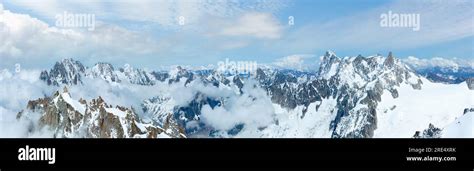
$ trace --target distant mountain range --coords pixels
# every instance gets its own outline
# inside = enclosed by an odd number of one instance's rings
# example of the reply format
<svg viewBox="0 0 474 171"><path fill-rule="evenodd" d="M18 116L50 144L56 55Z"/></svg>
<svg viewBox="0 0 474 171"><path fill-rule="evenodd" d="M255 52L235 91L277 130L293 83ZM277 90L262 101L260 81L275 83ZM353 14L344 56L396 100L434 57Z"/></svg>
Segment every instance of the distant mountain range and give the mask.
<svg viewBox="0 0 474 171"><path fill-rule="evenodd" d="M413 57L409 57L403 61L416 70L415 71L419 74L434 82L440 82L444 83L457 84L466 81L466 79L473 78L474 76L474 61L470 61L457 59L458 60L452 60L440 58L434 58L429 60L427 59L420 59Z"/></svg>
<svg viewBox="0 0 474 171"><path fill-rule="evenodd" d="M148 71L133 67L116 68L110 64L100 62L89 68L72 59L64 59L58 62L49 70L42 71L39 76L42 81L51 87L56 87L57 91L42 98L29 101L25 109L17 114L18 119L33 118L30 131L34 132L46 126L55 137L116 137L121 138L134 137L290 137L355 138L388 137L422 138L433 137L451 137L453 130L460 128L451 125L460 118L470 117L474 111L474 68L464 66L427 66L408 60L401 61L390 52L387 57L378 55L366 57L361 56L341 58L329 50L323 55L318 71L305 71L268 67L259 67L254 74L249 77L236 74L222 73L215 69L190 70L179 67L174 68L169 71ZM69 93L69 89L77 87L88 88L90 80L103 80L99 87L112 87L119 90L99 92L100 96L90 99ZM130 101L127 107L108 103L104 96L111 93ZM132 95L121 95L123 89L141 94L139 100ZM142 89L148 89L149 94L138 91ZM474 136L468 133L457 136Z"/></svg>

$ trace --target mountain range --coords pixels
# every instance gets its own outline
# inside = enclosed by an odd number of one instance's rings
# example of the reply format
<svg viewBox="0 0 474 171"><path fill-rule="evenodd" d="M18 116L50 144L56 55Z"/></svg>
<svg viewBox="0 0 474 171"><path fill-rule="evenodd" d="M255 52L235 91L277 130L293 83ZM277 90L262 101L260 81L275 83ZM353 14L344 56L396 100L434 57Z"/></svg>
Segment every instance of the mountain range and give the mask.
<svg viewBox="0 0 474 171"><path fill-rule="evenodd" d="M44 97L29 100L24 108L16 116L18 120L27 119L31 120L28 131L33 132L44 129L50 130L53 137L120 138L154 138L169 137L173 138L216 137L294 137L339 138L401 137L408 138L472 137L472 115L474 111L474 69L467 67L450 68L436 67L421 67L396 58L391 52L386 56L377 55L365 57L360 55L353 57L340 58L334 52L328 51L322 56L318 71L302 71L261 66L251 76L225 73L213 68L197 70L187 69L178 66L168 71L151 71L131 67L115 68L112 64L100 62L91 67L86 67L78 61L66 59L56 62L50 70L40 71L39 80L54 91L43 93ZM86 96L91 94L84 91L94 91L94 97Z"/></svg>

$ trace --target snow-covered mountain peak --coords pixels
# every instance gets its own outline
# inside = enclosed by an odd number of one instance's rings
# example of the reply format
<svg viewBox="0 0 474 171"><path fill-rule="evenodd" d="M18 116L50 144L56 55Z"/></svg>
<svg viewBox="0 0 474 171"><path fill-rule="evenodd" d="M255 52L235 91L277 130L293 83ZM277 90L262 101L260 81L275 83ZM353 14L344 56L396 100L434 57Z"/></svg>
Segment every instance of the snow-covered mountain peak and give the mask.
<svg viewBox="0 0 474 171"><path fill-rule="evenodd" d="M119 83L123 81L133 84L144 85L154 85L157 78L153 74L142 69L136 69L128 65L116 71L111 64L107 63L100 62L96 64L90 68L86 68L79 62L72 59L64 59L57 62L50 71L42 71L40 75L40 79L44 81L49 85L59 86L64 85L72 85L83 84L83 77L95 79L98 78L106 81L110 83Z"/></svg>
<svg viewBox="0 0 474 171"><path fill-rule="evenodd" d="M46 81L48 85L55 85L57 86L61 84L71 85L76 84L80 84L81 82L81 78L85 71L85 67L78 61L76 61L70 58L67 58L57 62L56 63L52 69L48 72L49 71L42 71L40 78L45 81Z"/></svg>
<svg viewBox="0 0 474 171"><path fill-rule="evenodd" d="M328 52L327 52L322 61L319 72L319 78L328 80L333 79L338 80L338 84L356 85L358 87L364 86L374 81L378 81L383 85L391 87L398 85L403 82L410 84L416 85L417 88L421 88L419 78L416 73L403 63L390 52L387 57L377 56L363 57L361 54L356 57L346 58L340 58Z"/></svg>
<svg viewBox="0 0 474 171"><path fill-rule="evenodd" d="M102 62L96 63L93 67L88 70L87 70L86 74L88 77L95 78L99 77L100 78L107 81L108 82L120 82L120 81L116 73L115 72L114 68L111 64Z"/></svg>
<svg viewBox="0 0 474 171"><path fill-rule="evenodd" d="M119 72L117 72L118 78L120 80L127 80L129 83L143 85L154 85L156 80L154 76L150 73L142 69L132 67L128 65L126 67L122 68L119 69Z"/></svg>
<svg viewBox="0 0 474 171"><path fill-rule="evenodd" d="M180 66L177 66L169 70L168 75L169 73L170 78L176 78L182 74L182 73L186 72L186 70Z"/></svg>
<svg viewBox="0 0 474 171"><path fill-rule="evenodd" d="M62 92L56 91L52 96L29 101L26 110L19 112L17 118L37 118L30 115L40 115L36 125L32 125L32 131L43 129L45 127L52 132L54 137L67 137L71 138L75 137L92 138L135 138L140 137L144 138L173 137L184 137L178 125L174 121L167 120L166 127L162 127L156 126L151 123L147 123L140 119L133 109L121 106L116 106L108 105L102 97L94 98L88 103L85 99L76 100L71 95L65 87Z"/></svg>
<svg viewBox="0 0 474 171"><path fill-rule="evenodd" d="M83 70L84 68L84 67L81 62L75 60L71 58L65 58L60 61L61 62L56 62L56 65L61 65L65 67L66 69L67 70L71 70L69 71L76 70Z"/></svg>
<svg viewBox="0 0 474 171"><path fill-rule="evenodd" d="M329 57L333 56L337 56L335 52L331 50L328 50L326 51L324 56Z"/></svg>
<svg viewBox="0 0 474 171"><path fill-rule="evenodd" d="M327 79L335 74L336 74L337 70L342 59L338 57L337 57L335 53L328 50L322 58L319 69L319 76Z"/></svg>
<svg viewBox="0 0 474 171"><path fill-rule="evenodd" d="M168 83L172 83L179 82L181 79L182 78L186 79L185 85L193 80L194 80L194 76L195 74L193 72L186 69L180 66L176 66L176 67L172 69L168 72L169 76L169 78Z"/></svg>

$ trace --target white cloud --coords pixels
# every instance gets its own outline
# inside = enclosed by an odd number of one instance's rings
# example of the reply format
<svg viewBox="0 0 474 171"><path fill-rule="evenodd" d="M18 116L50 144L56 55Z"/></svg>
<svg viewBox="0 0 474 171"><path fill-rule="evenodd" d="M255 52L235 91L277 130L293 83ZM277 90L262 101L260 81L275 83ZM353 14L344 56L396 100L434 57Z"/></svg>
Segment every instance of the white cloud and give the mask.
<svg viewBox="0 0 474 171"><path fill-rule="evenodd" d="M195 96L198 92L204 94L209 97L216 98L225 97L229 97L235 95L233 90L225 88L218 88L213 86L205 85L200 81L194 81L188 84L185 84L186 80L185 79L181 79L179 83L168 85L166 82L165 85L158 86L166 89L163 91L169 93L170 96L173 100L177 106L183 106L188 105L190 101L194 99Z"/></svg>
<svg viewBox="0 0 474 171"><path fill-rule="evenodd" d="M470 67L474 69L474 60L470 60L454 58L449 58L435 57L428 59L423 59L417 58L413 56L410 56L405 59L403 59L404 62L413 66L417 68L438 67L448 67L453 68L466 67Z"/></svg>
<svg viewBox="0 0 474 171"><path fill-rule="evenodd" d="M319 62L320 61L315 58L315 55L303 54L294 54L296 55L292 55L277 59L273 64L279 67L291 69L304 70L313 69L317 69Z"/></svg>
<svg viewBox="0 0 474 171"><path fill-rule="evenodd" d="M28 15L13 13L5 9L0 16L0 37L2 37L2 43L0 46L0 56L2 56L3 64L8 63L9 59L21 59L21 61L40 61L46 57L51 60L67 57L72 55L84 58L105 57L117 57L127 58L133 55L140 54L151 54L161 50L159 43L153 40L146 35L141 33L127 30L117 26L99 23L94 31L90 31L78 29L62 29L50 26L46 23Z"/></svg>
<svg viewBox="0 0 474 171"><path fill-rule="evenodd" d="M36 121L39 119L40 115L37 113L28 113L28 118L15 119L18 112L10 110L0 106L0 137L3 138L53 138L54 136L53 132L48 129L48 127L43 127L42 129L32 132L28 129L35 127L36 129L38 126Z"/></svg>
<svg viewBox="0 0 474 171"><path fill-rule="evenodd" d="M202 121L217 130L226 131L232 128L238 124L244 124L245 130L254 131L261 127L267 126L273 122L275 112L270 99L266 94L266 92L262 89L253 87L256 84L249 80L242 89L244 93L240 95L234 94L227 96L225 104L222 106L217 106L212 109L208 104L202 107L201 114Z"/></svg>
<svg viewBox="0 0 474 171"><path fill-rule="evenodd" d="M4 59L0 65L1 67L11 66L15 63L31 63L30 65L42 66L66 57L74 57L85 63L90 62L104 61L111 62L129 62L131 57L138 58L130 62L135 64L141 64L150 57L167 58L159 62L170 64L176 64L170 61L183 61L183 58L199 57L208 58L216 57L215 53L210 54L210 49L221 48L220 50L240 48L247 46L254 41L247 38L272 39L280 36L281 30L278 26L274 27L276 22L270 13L277 11L285 5L283 0L267 1L263 0L251 1L227 0L217 1L197 0L193 1L155 0L131 1L72 1L64 2L57 0L48 0L39 2L31 0L5 1L7 7L28 11L27 15L15 13L5 10L0 16L0 35L2 42L0 49L0 55ZM73 13L80 13L95 14L96 26L95 31L88 31L84 29L62 29L54 26L55 16L64 12ZM236 30L228 29L222 32L216 28L213 33L223 33L237 36L223 36L210 38L200 33L208 31L207 24L217 18L235 19L239 21L227 21L229 28L235 24L241 24ZM185 17L185 23L184 27L177 25L179 16ZM255 19L250 18L249 14L257 14ZM238 35L249 36L241 40ZM265 23L254 23L262 20ZM249 26L257 26L252 30ZM195 44L203 41L207 43ZM181 59L174 59L177 55Z"/></svg>
<svg viewBox="0 0 474 171"><path fill-rule="evenodd" d="M166 27L178 25L178 17L183 16L187 25L198 24L203 19L207 19L208 16L215 16L224 17L237 15L246 11L276 11L286 5L283 0L271 0L273 1L261 0L250 1L242 0L221 0L217 1L199 0L147 0L129 1L125 0L107 1L91 1L73 0L66 3L60 0L47 0L39 2L32 0L16 0L9 3L31 10L46 18L51 18L64 11L93 13L102 18L107 18L133 21L137 21L157 23Z"/></svg>
<svg viewBox="0 0 474 171"><path fill-rule="evenodd" d="M247 13L238 18L237 22L224 22L220 24L221 29L220 31L220 35L233 36L247 36L265 39L276 39L280 38L282 30L282 26L280 24L271 14L265 13L257 13L253 12L251 13Z"/></svg>
<svg viewBox="0 0 474 171"><path fill-rule="evenodd" d="M228 112L225 108L221 107L216 107L213 109L208 105L206 105L202 107L201 113L202 113L201 117L203 118L203 122L207 123L216 129L221 130L226 130L230 129L236 125L241 120L237 120L232 113Z"/></svg>
<svg viewBox="0 0 474 171"><path fill-rule="evenodd" d="M5 69L0 72L0 105L5 107L7 109L13 109L19 111L24 108L29 100L39 98L44 96L44 94L49 94L53 89L49 87L38 79L41 73L37 70L28 70L22 69L19 73L13 72Z"/></svg>
<svg viewBox="0 0 474 171"><path fill-rule="evenodd" d="M23 69L19 72L12 72L6 69L0 70L0 137L4 138L33 137L52 137L51 133L45 130L41 130L35 133L31 134L28 129L36 124L32 122L38 119L40 115L33 113L28 114L29 118L25 118L18 120L16 118L17 114L25 108L26 108L28 101L44 97L45 94L50 94L53 90L41 81L39 81L39 71L33 70L27 70Z"/></svg>
<svg viewBox="0 0 474 171"><path fill-rule="evenodd" d="M283 37L284 27L271 13L259 12L246 12L234 17L222 17L210 18L203 23L201 34L206 40L210 44L209 48L221 50L229 50L261 45L265 46L266 44Z"/></svg>

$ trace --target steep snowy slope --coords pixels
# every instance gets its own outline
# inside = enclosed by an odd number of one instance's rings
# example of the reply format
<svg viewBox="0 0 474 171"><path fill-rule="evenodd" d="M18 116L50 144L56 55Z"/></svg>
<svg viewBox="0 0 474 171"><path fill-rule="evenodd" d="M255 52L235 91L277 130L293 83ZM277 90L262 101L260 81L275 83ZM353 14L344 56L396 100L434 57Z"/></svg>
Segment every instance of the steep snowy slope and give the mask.
<svg viewBox="0 0 474 171"><path fill-rule="evenodd" d="M441 137L446 138L473 138L474 136L474 112L468 112L461 116L453 122L448 125L443 129Z"/></svg>
<svg viewBox="0 0 474 171"><path fill-rule="evenodd" d="M377 109L378 115L378 127L375 131L374 137L411 137L417 131L421 131L428 127L430 123L437 127L442 128L453 122L455 118L461 116L464 108L474 105L474 91L468 89L465 83L457 84L453 84L433 83L422 77L423 84L424 83L421 90L412 89L409 85L403 85L398 89L399 97L394 99L388 92L382 95L382 99Z"/></svg>

